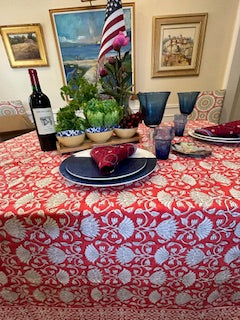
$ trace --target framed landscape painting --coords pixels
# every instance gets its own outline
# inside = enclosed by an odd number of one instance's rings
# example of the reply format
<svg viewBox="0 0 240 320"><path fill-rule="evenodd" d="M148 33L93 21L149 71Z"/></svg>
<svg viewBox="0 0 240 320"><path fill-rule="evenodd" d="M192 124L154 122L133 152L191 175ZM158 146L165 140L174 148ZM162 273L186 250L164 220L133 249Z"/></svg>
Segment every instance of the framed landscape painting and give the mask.
<svg viewBox="0 0 240 320"><path fill-rule="evenodd" d="M207 21L207 13L200 13L198 14L190 14L170 16L161 16L153 17L152 57L152 77L186 76L198 75L199 74L204 41Z"/></svg>
<svg viewBox="0 0 240 320"><path fill-rule="evenodd" d="M23 67L31 67L38 66L36 67L44 66L48 65L48 62L42 29L40 24L26 24L22 25L1 26L0 29L3 41L8 57L10 64L12 68Z"/></svg>
<svg viewBox="0 0 240 320"><path fill-rule="evenodd" d="M82 75L90 82L95 82L97 75L97 61L100 48L101 38L104 24L106 5L101 5L99 6L93 6L72 8L56 9L50 9L49 11L57 48L64 85L68 84L69 80L75 75L80 73ZM128 36L130 37L130 41L128 45L122 48L123 52L130 51L130 61L132 68L132 83L135 83L134 40L134 3L125 3L123 6L124 18ZM112 51L107 54L108 58L110 56L116 55L116 51Z"/></svg>

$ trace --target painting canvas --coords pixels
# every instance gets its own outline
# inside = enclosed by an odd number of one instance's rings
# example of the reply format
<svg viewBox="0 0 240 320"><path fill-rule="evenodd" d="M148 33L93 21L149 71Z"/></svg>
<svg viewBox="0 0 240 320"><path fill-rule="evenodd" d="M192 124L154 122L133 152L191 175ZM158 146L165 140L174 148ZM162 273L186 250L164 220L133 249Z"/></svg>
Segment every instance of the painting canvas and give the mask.
<svg viewBox="0 0 240 320"><path fill-rule="evenodd" d="M184 75L199 75L201 58L205 33L207 18L207 13L195 15L194 14L156 17L153 18L153 41L152 64L152 77L158 77Z"/></svg>
<svg viewBox="0 0 240 320"><path fill-rule="evenodd" d="M97 60L100 48L101 38L105 15L106 6L93 6L89 7L85 7L65 9L53 9L49 10L55 36L64 84L67 84L72 77L77 73L81 73L85 78L91 82L95 82L97 73ZM133 29L134 3L131 3L123 5L124 16L127 34L130 38L130 42L127 47L123 47L123 51L130 51L131 62L133 75L132 80L134 83L134 38ZM112 51L107 54L107 56L116 55L116 52Z"/></svg>
<svg viewBox="0 0 240 320"><path fill-rule="evenodd" d="M20 67L43 66L48 65L48 64L41 26L40 24L33 24L29 25L25 25L1 26L1 32L3 39L4 44L8 55L8 58L12 67Z"/></svg>

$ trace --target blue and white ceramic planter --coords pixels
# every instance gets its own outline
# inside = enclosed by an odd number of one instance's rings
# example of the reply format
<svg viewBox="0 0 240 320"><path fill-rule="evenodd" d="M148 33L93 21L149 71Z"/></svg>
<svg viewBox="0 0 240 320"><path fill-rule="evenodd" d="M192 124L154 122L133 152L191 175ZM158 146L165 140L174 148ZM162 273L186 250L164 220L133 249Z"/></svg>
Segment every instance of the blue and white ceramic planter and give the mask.
<svg viewBox="0 0 240 320"><path fill-rule="evenodd" d="M90 127L92 128L87 128L86 131L88 133L99 133L103 132L112 131L112 128L96 127Z"/></svg>
<svg viewBox="0 0 240 320"><path fill-rule="evenodd" d="M80 130L63 130L65 131L57 132L57 136L63 137L67 137L76 136L83 134L84 132Z"/></svg>

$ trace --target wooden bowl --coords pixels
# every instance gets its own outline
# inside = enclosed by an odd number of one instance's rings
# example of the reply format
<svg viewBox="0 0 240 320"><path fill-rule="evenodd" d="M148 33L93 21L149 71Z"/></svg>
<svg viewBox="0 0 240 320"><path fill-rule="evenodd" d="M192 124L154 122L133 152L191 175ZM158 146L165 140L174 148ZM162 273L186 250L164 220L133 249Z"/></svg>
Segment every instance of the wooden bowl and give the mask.
<svg viewBox="0 0 240 320"><path fill-rule="evenodd" d="M99 143L103 143L107 141L112 137L113 131L114 130L108 130L110 131L96 132L90 132L86 131L86 134L89 139L94 142Z"/></svg>
<svg viewBox="0 0 240 320"><path fill-rule="evenodd" d="M85 138L85 133L81 131L80 130L78 135L64 135L65 132L69 132L72 130L66 130L68 131L63 131L56 134L57 139L60 144L66 147L74 147L78 146L82 144ZM69 134L71 134L70 132Z"/></svg>
<svg viewBox="0 0 240 320"><path fill-rule="evenodd" d="M121 138L129 138L133 137L136 133L138 128L136 127L134 128L114 128L114 131L117 136Z"/></svg>

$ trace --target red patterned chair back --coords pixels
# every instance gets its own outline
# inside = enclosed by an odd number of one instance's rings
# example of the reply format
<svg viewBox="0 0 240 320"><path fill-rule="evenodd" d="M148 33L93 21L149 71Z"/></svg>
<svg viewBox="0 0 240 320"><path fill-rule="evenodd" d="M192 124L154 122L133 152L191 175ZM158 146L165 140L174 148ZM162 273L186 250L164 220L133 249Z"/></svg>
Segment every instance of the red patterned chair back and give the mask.
<svg viewBox="0 0 240 320"><path fill-rule="evenodd" d="M20 114L26 114L26 112L21 101L19 100L13 100L11 101L0 101L0 116L6 116Z"/></svg>
<svg viewBox="0 0 240 320"><path fill-rule="evenodd" d="M188 119L191 120L206 120L217 124L219 123L225 95L225 90L214 90L210 91L201 91L197 99L193 112L189 115Z"/></svg>

